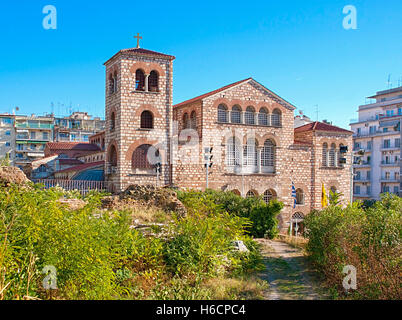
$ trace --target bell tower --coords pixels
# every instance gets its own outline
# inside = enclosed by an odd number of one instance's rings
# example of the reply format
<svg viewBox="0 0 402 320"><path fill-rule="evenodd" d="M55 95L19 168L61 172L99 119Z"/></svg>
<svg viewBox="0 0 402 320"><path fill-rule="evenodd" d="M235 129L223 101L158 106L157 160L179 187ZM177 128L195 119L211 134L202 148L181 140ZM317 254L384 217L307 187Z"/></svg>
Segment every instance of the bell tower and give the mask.
<svg viewBox="0 0 402 320"><path fill-rule="evenodd" d="M105 63L106 71L106 101L105 105L106 129L106 142L105 180L109 183L111 191L117 192L122 191L132 184L164 186L171 183L170 148L170 142L172 122L172 98L173 64L175 57L157 52L139 48L139 40L143 38L137 34L137 48L121 50Z"/></svg>

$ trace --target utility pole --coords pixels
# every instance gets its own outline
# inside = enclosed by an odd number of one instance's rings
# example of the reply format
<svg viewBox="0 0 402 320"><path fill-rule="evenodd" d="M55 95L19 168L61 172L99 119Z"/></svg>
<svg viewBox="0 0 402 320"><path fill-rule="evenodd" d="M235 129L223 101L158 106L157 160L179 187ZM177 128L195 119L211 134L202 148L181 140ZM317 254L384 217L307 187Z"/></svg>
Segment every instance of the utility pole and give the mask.
<svg viewBox="0 0 402 320"><path fill-rule="evenodd" d="M209 168L212 168L213 164L212 159L213 161L213 157L212 153L213 149L212 147L208 147L204 149L204 157L205 163L204 165L206 169L206 189L210 188L209 187Z"/></svg>

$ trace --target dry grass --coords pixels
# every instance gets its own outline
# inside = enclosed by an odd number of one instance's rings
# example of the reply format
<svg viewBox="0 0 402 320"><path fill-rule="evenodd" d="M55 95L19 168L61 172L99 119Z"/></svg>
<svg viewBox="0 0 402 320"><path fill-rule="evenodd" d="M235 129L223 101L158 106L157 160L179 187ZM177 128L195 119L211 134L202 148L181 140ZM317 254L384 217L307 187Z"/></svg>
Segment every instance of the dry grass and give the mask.
<svg viewBox="0 0 402 320"><path fill-rule="evenodd" d="M308 242L308 239L301 237L297 237L286 235L278 235L277 238L277 240L284 242L290 245L290 246L304 250L305 250L306 247Z"/></svg>
<svg viewBox="0 0 402 320"><path fill-rule="evenodd" d="M260 300L264 299L264 291L268 289L268 283L262 280L255 277L250 277L246 279L230 278L217 278L211 279L205 282L203 286L209 290L212 295L211 299L218 300Z"/></svg>

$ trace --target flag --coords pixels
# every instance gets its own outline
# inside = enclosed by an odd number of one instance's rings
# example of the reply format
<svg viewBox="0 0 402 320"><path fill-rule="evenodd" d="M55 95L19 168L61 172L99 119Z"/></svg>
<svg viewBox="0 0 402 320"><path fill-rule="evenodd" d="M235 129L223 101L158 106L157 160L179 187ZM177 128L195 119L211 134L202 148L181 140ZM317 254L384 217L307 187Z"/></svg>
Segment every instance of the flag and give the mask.
<svg viewBox="0 0 402 320"><path fill-rule="evenodd" d="M296 190L293 180L292 183L292 197L294 200L294 202L293 209L297 208L296 207L297 199L296 194Z"/></svg>
<svg viewBox="0 0 402 320"><path fill-rule="evenodd" d="M321 203L323 208L327 207L328 205L327 195L326 192L324 184L322 184L322 198Z"/></svg>

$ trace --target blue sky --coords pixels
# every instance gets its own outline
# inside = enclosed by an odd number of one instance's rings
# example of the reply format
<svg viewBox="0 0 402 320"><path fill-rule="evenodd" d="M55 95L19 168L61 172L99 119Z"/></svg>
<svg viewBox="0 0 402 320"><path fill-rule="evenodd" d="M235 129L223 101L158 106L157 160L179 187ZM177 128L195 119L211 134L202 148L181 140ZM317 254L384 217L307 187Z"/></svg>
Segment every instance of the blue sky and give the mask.
<svg viewBox="0 0 402 320"><path fill-rule="evenodd" d="M51 103L56 114L68 114L71 105L73 111L79 109L101 117L104 113L104 62L120 49L135 47L134 35L138 32L143 36L141 47L177 56L174 65L174 104L250 76L292 103L316 121L318 104L319 120L326 119L346 128L351 118L357 118L356 108L365 102L365 97L387 88L388 74L394 87L402 77L402 0L376 1L370 0L238 1L128 1L21 0L0 2L1 49L0 54L0 112L11 112L16 105L25 114L52 112ZM58 30L44 30L42 26L43 15L42 8L46 5L54 5L58 12ZM357 10L358 30L346 30L342 27L343 15L342 10L345 5L354 5Z"/></svg>

